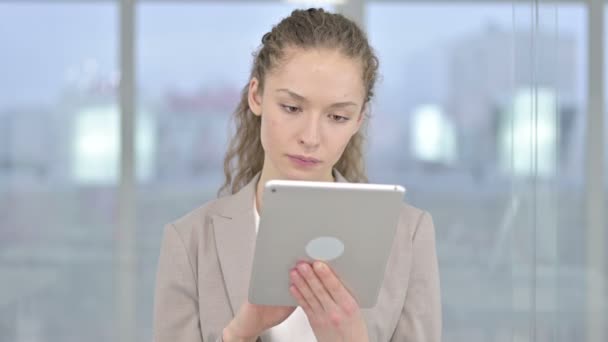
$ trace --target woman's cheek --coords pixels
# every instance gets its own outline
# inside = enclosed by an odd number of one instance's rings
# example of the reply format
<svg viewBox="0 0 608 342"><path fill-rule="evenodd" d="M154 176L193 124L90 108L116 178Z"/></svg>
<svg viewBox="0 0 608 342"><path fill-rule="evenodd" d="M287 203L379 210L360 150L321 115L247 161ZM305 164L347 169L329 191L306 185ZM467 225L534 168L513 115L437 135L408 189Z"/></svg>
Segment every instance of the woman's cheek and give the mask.
<svg viewBox="0 0 608 342"><path fill-rule="evenodd" d="M261 142L265 151L269 147L276 146L276 144L280 143L279 135L281 134L280 126L281 126L279 122L275 119L271 118L267 118L266 120L262 122L261 131Z"/></svg>
<svg viewBox="0 0 608 342"><path fill-rule="evenodd" d="M334 153L336 161L336 162L340 159L348 144L350 140L350 137L347 137L342 139L338 142L334 142L336 143L332 146L338 146L340 147L336 149Z"/></svg>

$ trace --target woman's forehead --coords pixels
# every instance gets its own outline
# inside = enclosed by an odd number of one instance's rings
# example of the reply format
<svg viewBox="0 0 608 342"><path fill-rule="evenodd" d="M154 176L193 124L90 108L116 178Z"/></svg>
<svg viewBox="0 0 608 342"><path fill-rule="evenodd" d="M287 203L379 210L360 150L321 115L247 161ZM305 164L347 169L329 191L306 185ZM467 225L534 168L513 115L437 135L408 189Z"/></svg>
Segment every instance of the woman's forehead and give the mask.
<svg viewBox="0 0 608 342"><path fill-rule="evenodd" d="M318 94L326 94L322 97L344 98L349 97L352 101L364 96L364 88L362 76L362 66L360 61L346 56L337 50L323 49L316 49L302 50L290 50L281 63L275 67L275 70L267 75L267 85L275 90L280 89L288 89L303 96Z"/></svg>

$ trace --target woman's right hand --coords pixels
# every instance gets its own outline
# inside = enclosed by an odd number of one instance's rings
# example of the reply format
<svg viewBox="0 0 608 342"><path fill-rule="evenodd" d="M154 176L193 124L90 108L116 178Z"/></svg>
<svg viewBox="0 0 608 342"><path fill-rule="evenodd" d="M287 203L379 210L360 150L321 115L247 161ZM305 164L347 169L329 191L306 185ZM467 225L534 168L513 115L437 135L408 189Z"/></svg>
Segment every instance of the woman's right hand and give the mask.
<svg viewBox="0 0 608 342"><path fill-rule="evenodd" d="M296 308L295 306L271 306L251 304L247 299L239 310L234 318L224 330L223 333L224 342L239 341L255 341L259 335L266 330L277 325L282 322L293 313Z"/></svg>

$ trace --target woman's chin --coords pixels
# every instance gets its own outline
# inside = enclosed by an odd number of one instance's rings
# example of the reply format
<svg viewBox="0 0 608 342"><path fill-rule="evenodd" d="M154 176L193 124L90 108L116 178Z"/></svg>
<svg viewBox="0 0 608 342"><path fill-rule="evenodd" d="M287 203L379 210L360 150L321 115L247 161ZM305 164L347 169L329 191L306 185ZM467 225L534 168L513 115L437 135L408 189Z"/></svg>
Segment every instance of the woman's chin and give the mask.
<svg viewBox="0 0 608 342"><path fill-rule="evenodd" d="M297 169L290 169L282 172L285 180L304 181L324 181L323 173L321 173L317 170L313 171Z"/></svg>

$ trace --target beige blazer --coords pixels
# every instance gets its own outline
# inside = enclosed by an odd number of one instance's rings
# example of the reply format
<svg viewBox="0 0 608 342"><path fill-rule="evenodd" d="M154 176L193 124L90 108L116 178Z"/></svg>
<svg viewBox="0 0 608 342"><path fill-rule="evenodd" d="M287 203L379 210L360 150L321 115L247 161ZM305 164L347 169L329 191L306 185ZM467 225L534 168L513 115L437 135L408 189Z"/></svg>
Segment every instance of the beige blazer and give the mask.
<svg viewBox="0 0 608 342"><path fill-rule="evenodd" d="M249 279L255 243L255 230L253 200L259 174L238 193L211 201L165 227L158 268L155 293L154 318L154 342L202 342L221 341L223 328L230 322L247 297ZM439 342L441 338L441 311L438 266L436 255L434 226L429 214L404 203L376 307L368 309L362 309L371 341ZM342 176L336 173L336 181L346 181Z"/></svg>

